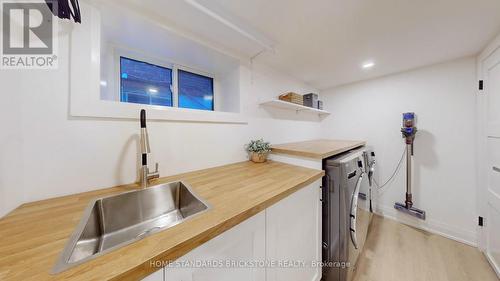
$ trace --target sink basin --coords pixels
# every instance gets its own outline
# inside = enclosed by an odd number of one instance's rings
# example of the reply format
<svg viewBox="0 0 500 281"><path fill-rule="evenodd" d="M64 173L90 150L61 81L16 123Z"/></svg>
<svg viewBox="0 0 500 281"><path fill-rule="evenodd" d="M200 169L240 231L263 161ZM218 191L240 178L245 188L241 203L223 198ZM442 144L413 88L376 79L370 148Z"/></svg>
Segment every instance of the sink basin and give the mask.
<svg viewBox="0 0 500 281"><path fill-rule="evenodd" d="M94 200L88 206L80 222L61 255L59 260L53 269L53 274L58 273L96 257L165 229L169 228L209 209L209 205L194 194L190 187L181 181L163 184Z"/></svg>

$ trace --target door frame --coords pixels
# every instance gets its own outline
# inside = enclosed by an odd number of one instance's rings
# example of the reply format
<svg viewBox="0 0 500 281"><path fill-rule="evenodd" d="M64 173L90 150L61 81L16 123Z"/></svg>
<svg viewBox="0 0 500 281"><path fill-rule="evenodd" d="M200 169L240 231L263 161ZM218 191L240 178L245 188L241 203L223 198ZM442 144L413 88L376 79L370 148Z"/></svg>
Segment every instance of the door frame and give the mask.
<svg viewBox="0 0 500 281"><path fill-rule="evenodd" d="M487 99L486 92L487 88L480 90L479 85L476 89L476 162L476 182L478 191L476 196L477 212L478 216L485 218L485 222L484 227L477 225L477 243L478 247L485 255L488 261L492 266L499 277L500 275L500 265L496 265L487 254L486 248L487 246L487 228L488 220L487 215L488 175L489 167L488 162L483 159L488 159L487 144L487 137L488 133L487 122ZM485 80L485 76L484 70L487 60L498 51L500 51L500 34L479 54L476 60L476 72L478 84L480 80Z"/></svg>

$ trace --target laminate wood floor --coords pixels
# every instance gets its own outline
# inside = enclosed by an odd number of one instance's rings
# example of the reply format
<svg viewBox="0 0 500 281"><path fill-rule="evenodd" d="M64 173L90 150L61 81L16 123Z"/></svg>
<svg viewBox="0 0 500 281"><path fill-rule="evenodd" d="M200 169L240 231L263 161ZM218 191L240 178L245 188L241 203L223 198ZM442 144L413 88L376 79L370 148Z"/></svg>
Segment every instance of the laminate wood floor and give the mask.
<svg viewBox="0 0 500 281"><path fill-rule="evenodd" d="M364 250L360 257L358 265L355 271L353 281L491 281L499 280L483 254L476 248L424 231L414 228L380 216L374 216Z"/></svg>

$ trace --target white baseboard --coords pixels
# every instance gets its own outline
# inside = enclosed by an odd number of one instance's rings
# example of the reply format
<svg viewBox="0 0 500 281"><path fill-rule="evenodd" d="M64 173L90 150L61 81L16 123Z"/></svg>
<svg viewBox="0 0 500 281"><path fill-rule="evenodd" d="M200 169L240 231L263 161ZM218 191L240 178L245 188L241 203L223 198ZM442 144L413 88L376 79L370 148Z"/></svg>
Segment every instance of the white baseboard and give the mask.
<svg viewBox="0 0 500 281"><path fill-rule="evenodd" d="M496 263L496 261L486 252L484 253L488 261L496 273L499 279L500 279L500 265Z"/></svg>
<svg viewBox="0 0 500 281"><path fill-rule="evenodd" d="M399 212L391 206L392 207L377 205L374 212L382 216L411 226L417 228L454 240L458 242L466 244L477 248L477 235L475 231L469 231L457 228L453 226L434 220L428 218L424 221Z"/></svg>

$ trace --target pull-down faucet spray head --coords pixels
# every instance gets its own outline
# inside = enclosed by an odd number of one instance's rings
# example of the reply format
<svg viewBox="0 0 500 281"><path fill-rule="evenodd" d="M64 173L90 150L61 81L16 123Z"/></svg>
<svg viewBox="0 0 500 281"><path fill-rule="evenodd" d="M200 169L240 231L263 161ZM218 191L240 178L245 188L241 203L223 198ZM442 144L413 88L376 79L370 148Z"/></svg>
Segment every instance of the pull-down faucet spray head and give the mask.
<svg viewBox="0 0 500 281"><path fill-rule="evenodd" d="M143 154L150 153L150 149L148 133L146 126L146 113L144 109L142 109L140 113L141 136L141 153Z"/></svg>
<svg viewBox="0 0 500 281"><path fill-rule="evenodd" d="M146 113L143 108L140 113L141 137L140 143L141 149L141 155L142 165L140 171L140 182L142 188L146 188L149 180L159 178L159 167L157 162L155 166L156 167L155 171L151 172L148 167L148 159L147 155L150 151L149 139L147 130L146 125Z"/></svg>

